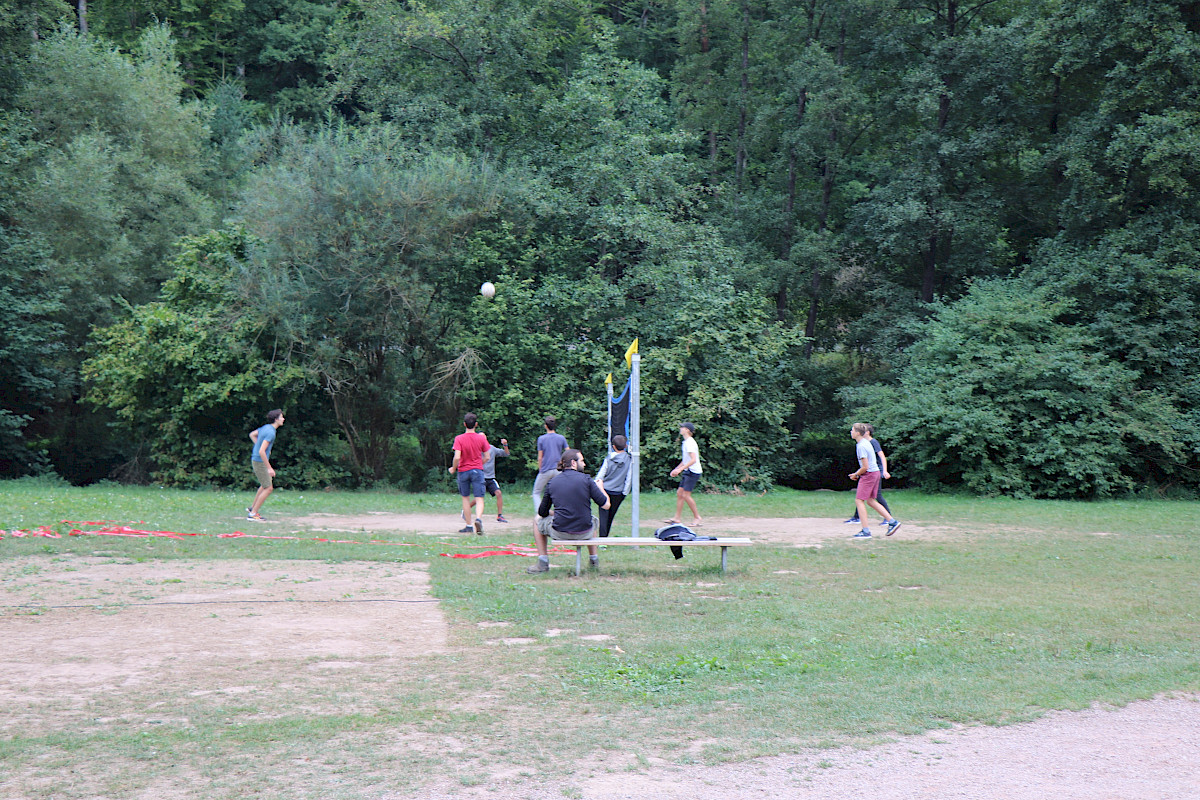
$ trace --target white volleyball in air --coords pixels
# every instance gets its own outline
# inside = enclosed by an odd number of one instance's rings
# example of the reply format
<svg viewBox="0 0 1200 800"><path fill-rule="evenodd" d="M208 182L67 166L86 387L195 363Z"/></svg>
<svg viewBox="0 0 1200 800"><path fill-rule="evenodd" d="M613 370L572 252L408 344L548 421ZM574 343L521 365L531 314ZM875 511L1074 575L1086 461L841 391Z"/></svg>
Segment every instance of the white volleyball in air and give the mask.
<svg viewBox="0 0 1200 800"><path fill-rule="evenodd" d="M493 298L496 292L496 288L492 282L484 282L480 288L480 294L486 298Z"/></svg>

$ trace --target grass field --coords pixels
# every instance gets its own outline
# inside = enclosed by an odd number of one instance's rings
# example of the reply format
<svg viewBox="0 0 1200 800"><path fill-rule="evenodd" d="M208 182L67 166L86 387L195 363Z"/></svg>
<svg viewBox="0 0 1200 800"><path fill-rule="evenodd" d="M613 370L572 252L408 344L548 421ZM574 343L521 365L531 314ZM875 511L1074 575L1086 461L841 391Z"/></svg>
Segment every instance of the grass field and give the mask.
<svg viewBox="0 0 1200 800"><path fill-rule="evenodd" d="M1066 503L944 497L897 491L889 496L899 518L946 532L938 537L799 547L763 544L731 553L731 572L723 575L708 552L678 563L616 548L605 551L600 574L529 578L521 571L528 561L510 557L457 560L438 556L455 546L455 537L408 537L415 547L383 548L302 540L218 539L10 538L0 540L0 565L21 563L21 575L4 570L7 593L37 582L37 564L82 557L132 564L170 560L297 560L331 566L363 561L428 563L432 590L450 626L450 649L399 664L382 658L338 682L314 684L301 674L238 675L252 690L238 697L194 694L166 679L149 697L115 688L79 708L51 703L0 741L0 796L173 796L160 790L200 779L208 789L185 796L371 797L420 795L428 787L501 792L515 782L558 786L569 797L580 765L549 757L555 749L594 755L594 769L640 769L654 759L708 763L846 742L862 742L959 723L1005 723L1029 719L1047 709L1080 709L1097 702L1120 704L1166 692L1200 690L1200 538L1181 523L1200 513L1198 503L1158 501ZM77 489L34 481L0 482L0 531L87 520L111 520L159 530L213 534L246 527L237 517L249 495L106 486ZM453 515L459 506L455 496L278 492L267 504L272 517L388 512ZM700 496L705 516L828 518L836 526L849 510L847 494L777 491L762 497ZM658 519L674 510L673 494L644 495L643 518ZM526 531L490 529L483 544L528 540ZM150 725L143 709L165 702L180 713ZM22 616L45 611L0 608L0 625ZM296 527L272 523L252 532L298 533ZM518 645L498 646L495 624ZM527 504L527 492L513 489L509 503Z"/></svg>

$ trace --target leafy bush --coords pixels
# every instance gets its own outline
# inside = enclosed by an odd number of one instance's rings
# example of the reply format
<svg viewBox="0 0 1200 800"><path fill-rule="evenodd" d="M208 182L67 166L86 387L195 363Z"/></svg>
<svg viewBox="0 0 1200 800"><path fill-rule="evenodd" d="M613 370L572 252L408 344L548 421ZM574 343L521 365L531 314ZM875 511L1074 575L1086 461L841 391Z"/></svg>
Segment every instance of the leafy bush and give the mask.
<svg viewBox="0 0 1200 800"><path fill-rule="evenodd" d="M873 422L887 442L891 470L927 486L962 485L973 492L1031 497L1098 497L1129 490L1152 463L1174 464L1183 458L1182 449L1171 437L1180 417L1164 396L1136 389L1135 373L1104 355L1094 337L1081 327L1058 321L1070 310L1071 302L1054 297L1050 289L1012 280L978 283L961 301L940 307L924 327L924 336L912 349L898 386L857 389L846 397L856 419Z"/></svg>
<svg viewBox="0 0 1200 800"><path fill-rule="evenodd" d="M283 407L288 413L288 426L276 459L282 485L313 486L329 484L345 474L338 464L332 421L327 418L311 375L279 358L264 315L249 307L239 282L249 241L244 233L234 229L186 239L159 301L134 308L127 319L93 333L90 356L83 366L90 403L113 409L129 431L147 442L153 479L168 486L250 485L253 479L247 466L252 446L246 434L264 422L263 415L272 407Z"/></svg>

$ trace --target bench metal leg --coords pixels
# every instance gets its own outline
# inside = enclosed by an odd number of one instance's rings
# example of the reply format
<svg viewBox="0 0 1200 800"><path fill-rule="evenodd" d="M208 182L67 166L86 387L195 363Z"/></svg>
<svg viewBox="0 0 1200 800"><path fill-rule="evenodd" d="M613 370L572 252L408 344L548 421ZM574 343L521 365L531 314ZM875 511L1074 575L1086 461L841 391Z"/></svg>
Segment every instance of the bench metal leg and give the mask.
<svg viewBox="0 0 1200 800"><path fill-rule="evenodd" d="M721 568L723 573L727 570L727 554L728 546L721 546Z"/></svg>
<svg viewBox="0 0 1200 800"><path fill-rule="evenodd" d="M576 569L575 574L578 578L581 574L581 563L583 546L576 546Z"/></svg>

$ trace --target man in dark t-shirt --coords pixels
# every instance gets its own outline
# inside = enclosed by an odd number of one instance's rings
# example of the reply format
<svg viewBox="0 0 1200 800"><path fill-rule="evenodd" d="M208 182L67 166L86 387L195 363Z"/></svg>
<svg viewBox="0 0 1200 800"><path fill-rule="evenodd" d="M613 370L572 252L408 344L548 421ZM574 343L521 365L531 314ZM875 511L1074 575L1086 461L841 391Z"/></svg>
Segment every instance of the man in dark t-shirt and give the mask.
<svg viewBox="0 0 1200 800"><path fill-rule="evenodd" d="M540 503L535 524L535 541L538 553L538 562L526 570L532 574L549 571L548 540L585 540L594 538L598 525L597 517L591 513L591 501L595 502L601 509L609 509L609 499L603 489L582 471L585 465L584 458L578 449L569 449L564 452L558 465L560 473L551 480ZM598 568L598 554L596 546L589 546L589 563L592 568Z"/></svg>

